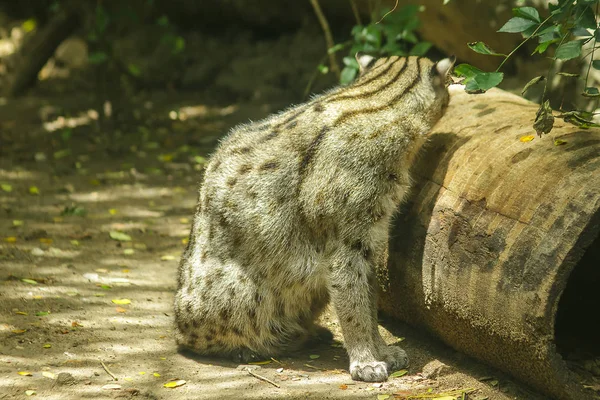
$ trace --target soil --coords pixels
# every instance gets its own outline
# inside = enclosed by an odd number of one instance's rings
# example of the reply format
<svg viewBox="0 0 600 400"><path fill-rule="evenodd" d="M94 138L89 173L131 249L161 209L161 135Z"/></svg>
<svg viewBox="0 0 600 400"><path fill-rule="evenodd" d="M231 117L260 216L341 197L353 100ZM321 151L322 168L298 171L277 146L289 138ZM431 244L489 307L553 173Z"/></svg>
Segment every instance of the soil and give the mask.
<svg viewBox="0 0 600 400"><path fill-rule="evenodd" d="M16 100L3 100L0 110L0 355L0 399L25 398L28 394L47 399L121 398L176 399L271 399L404 398L425 393L431 397L498 400L543 398L501 373L450 349L427 335L398 322L382 321L381 330L389 344L400 340L412 360L407 373L381 384L353 382L347 372L348 361L334 311L328 311L321 322L333 331L336 341L251 367L252 376L247 368L225 360L209 359L178 351L173 338L172 307L177 264L188 235L204 160L228 128L251 118L255 120L279 109L283 104L250 103L214 106L186 94L150 93L133 98L128 109L114 110L112 117L99 123L92 109L97 102L90 94L55 95L38 93ZM163 387L169 382L186 381L176 388ZM116 232L128 234L131 240L119 236Z"/></svg>

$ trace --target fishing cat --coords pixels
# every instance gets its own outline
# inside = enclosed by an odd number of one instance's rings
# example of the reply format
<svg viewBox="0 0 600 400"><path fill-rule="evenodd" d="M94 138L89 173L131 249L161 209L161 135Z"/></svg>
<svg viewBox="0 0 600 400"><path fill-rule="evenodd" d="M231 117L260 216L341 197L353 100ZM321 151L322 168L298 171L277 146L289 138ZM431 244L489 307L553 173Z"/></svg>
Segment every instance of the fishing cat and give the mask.
<svg viewBox="0 0 600 400"><path fill-rule="evenodd" d="M295 348L324 330L314 322L331 300L335 307L350 360L350 374L354 380L385 381L390 372L408 365L406 353L398 346L387 346L378 331L376 303L377 279L375 269L385 267L390 219L410 187L409 168L427 134L444 113L449 101L447 82L454 59L445 59L437 63L421 57L394 57L376 59L359 53L360 77L351 85L334 89L306 103L260 121L235 127L221 143L206 168L188 245L181 259L175 305L176 335L178 343L201 354L232 356L241 362L276 355Z"/></svg>

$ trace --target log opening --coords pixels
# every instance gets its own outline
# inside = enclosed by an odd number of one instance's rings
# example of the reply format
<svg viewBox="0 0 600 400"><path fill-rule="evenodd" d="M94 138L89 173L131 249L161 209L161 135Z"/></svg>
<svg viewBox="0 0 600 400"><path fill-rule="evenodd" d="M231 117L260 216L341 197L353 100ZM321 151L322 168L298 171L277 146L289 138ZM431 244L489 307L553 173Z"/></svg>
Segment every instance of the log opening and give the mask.
<svg viewBox="0 0 600 400"><path fill-rule="evenodd" d="M555 341L559 354L566 360L594 359L600 357L600 343L598 339L600 330L600 295L597 291L600 287L600 236L598 236L586 250L583 256L574 268L569 277L564 291L559 301L556 317L555 328Z"/></svg>

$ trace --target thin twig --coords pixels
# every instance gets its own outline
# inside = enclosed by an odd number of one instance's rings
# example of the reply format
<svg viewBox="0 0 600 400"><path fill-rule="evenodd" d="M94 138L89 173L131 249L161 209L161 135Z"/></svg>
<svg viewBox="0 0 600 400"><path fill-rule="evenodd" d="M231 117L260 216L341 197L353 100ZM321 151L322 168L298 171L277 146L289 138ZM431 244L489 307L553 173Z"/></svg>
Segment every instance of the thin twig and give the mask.
<svg viewBox="0 0 600 400"><path fill-rule="evenodd" d="M328 23L325 17L317 0L310 0L311 3L323 30L328 50L334 46L333 37ZM328 52L330 62L330 66L332 70L336 75L339 81L341 76L341 72L339 66L336 61L335 54Z"/></svg>
<svg viewBox="0 0 600 400"><path fill-rule="evenodd" d="M99 360L102 366L107 373L108 374L116 381L118 381L118 379L108 368L102 360Z"/></svg>
<svg viewBox="0 0 600 400"><path fill-rule="evenodd" d="M497 68L495 72L498 72L510 57L522 46L538 32L545 23L551 19L552 15L548 17L538 25L538 27L534 30L532 34L526 38L514 49L507 55Z"/></svg>
<svg viewBox="0 0 600 400"><path fill-rule="evenodd" d="M381 23L385 17L394 11L395 11L398 6L398 0L396 0L395 4L393 9L392 9L382 16L380 20L375 24L377 24Z"/></svg>
<svg viewBox="0 0 600 400"><path fill-rule="evenodd" d="M263 376L253 373L250 369L246 369L249 374L272 385L278 388L281 386L276 383Z"/></svg>
<svg viewBox="0 0 600 400"><path fill-rule="evenodd" d="M327 369L316 367L308 364L304 364L305 367L311 368L317 370L323 371L327 371Z"/></svg>
<svg viewBox="0 0 600 400"><path fill-rule="evenodd" d="M358 8L355 2L355 0L350 0L351 7L356 21L358 26L359 25L362 26L362 22Z"/></svg>

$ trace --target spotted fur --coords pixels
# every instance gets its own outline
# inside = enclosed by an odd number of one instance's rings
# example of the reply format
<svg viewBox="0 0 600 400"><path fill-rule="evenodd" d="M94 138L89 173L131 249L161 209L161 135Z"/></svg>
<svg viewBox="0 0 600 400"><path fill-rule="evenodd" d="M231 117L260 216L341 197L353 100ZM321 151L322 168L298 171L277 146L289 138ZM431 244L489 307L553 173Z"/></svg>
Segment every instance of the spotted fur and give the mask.
<svg viewBox="0 0 600 400"><path fill-rule="evenodd" d="M207 166L188 245L181 259L175 306L176 332L178 343L202 354L232 356L240 361L277 355L296 348L322 330L313 323L331 300L338 315L350 361L350 373L355 380L384 381L392 370L406 366L408 362L405 352L398 347L386 345L378 332L376 304L376 269L386 263L390 218L406 194L410 183L408 170L427 133L443 114L449 101L445 78L454 61L446 59L436 64L425 58L385 58L377 60L367 56L358 56L363 72L353 85L338 88L267 119L234 128L218 148Z"/></svg>

